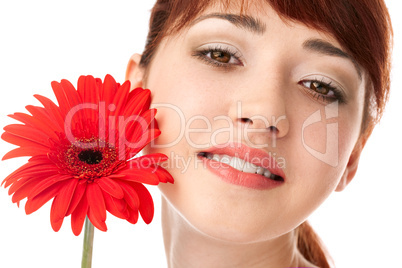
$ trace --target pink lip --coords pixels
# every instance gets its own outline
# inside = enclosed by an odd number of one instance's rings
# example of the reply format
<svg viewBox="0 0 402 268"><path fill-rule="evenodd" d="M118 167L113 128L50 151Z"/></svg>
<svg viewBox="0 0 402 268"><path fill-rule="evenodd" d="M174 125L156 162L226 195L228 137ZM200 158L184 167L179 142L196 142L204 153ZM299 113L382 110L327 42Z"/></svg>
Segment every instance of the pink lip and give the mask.
<svg viewBox="0 0 402 268"><path fill-rule="evenodd" d="M239 158L258 166L268 169L271 173L282 177L284 181L276 181L257 174L246 173L238 170L226 164L202 157L202 158L208 169L224 181L233 184L255 189L271 189L279 186L283 184L286 179L283 170L278 165L275 159L269 154L261 150L248 147L248 146L238 143L229 143L224 145L219 145L219 147L213 147L202 151L204 152L214 154L226 155Z"/></svg>

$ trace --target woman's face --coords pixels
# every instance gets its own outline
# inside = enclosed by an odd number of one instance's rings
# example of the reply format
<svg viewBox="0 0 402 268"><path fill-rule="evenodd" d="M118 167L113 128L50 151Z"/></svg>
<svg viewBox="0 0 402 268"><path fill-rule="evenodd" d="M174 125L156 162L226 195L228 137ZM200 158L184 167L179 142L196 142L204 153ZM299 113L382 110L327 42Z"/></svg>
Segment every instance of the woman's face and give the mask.
<svg viewBox="0 0 402 268"><path fill-rule="evenodd" d="M178 34L164 39L153 58L143 85L153 91L153 106L158 109L157 118L162 134L151 147L146 148L147 153L161 152L169 156L169 161L165 166L175 179L175 183L159 185L163 196L196 230L216 238L230 241L249 242L270 239L293 230L302 222L341 184L353 177L360 149L353 151L359 137L364 103L364 74L335 39L328 35L300 24L282 20L264 1L256 8L251 6L243 20L238 15L238 9L223 10L218 7L211 7L201 14L189 26Z"/></svg>

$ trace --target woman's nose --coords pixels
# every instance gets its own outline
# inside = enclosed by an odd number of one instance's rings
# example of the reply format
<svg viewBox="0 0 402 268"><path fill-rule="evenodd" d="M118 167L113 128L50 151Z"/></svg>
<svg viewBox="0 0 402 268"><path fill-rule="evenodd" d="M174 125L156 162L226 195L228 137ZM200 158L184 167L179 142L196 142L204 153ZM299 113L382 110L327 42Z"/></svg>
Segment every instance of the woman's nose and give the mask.
<svg viewBox="0 0 402 268"><path fill-rule="evenodd" d="M231 105L229 113L230 116L237 127L242 128L246 131L250 139L258 139L265 138L278 139L286 136L289 131L289 122L286 111L286 100L283 93L276 89L264 88L266 89L257 89L249 91L248 93L238 97L237 101Z"/></svg>

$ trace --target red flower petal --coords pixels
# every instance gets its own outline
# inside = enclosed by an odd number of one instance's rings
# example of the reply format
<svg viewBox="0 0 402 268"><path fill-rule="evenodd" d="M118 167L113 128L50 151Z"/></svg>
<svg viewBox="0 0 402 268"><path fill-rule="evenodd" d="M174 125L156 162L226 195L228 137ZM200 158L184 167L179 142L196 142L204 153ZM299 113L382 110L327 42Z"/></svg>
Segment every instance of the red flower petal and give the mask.
<svg viewBox="0 0 402 268"><path fill-rule="evenodd" d="M90 76L86 76L85 79L85 85L84 92L85 94L83 99L84 103L93 103L98 104L100 99L99 94L99 90L98 85L94 77Z"/></svg>
<svg viewBox="0 0 402 268"><path fill-rule="evenodd" d="M130 208L128 210L128 214L127 221L133 224L136 224L138 221L139 215L138 210L134 210Z"/></svg>
<svg viewBox="0 0 402 268"><path fill-rule="evenodd" d="M123 115L126 117L129 117L133 115L139 115L145 110L143 109L148 109L148 107L144 105L149 102L151 95L151 94L150 90L140 90L136 95L134 99L130 93L129 96L127 105L127 109L125 110Z"/></svg>
<svg viewBox="0 0 402 268"><path fill-rule="evenodd" d="M56 127L52 118L49 114L44 108L30 105L29 104L26 108L32 115L33 120L34 119L38 119L38 121L35 121L35 126L38 130L39 129L45 133L50 137L57 139L57 135L55 135L55 131Z"/></svg>
<svg viewBox="0 0 402 268"><path fill-rule="evenodd" d="M129 207L134 210L138 210L140 203L139 197L138 196L136 192L130 185L125 183L126 182L118 181L117 179L117 182L121 187L124 193L124 199L127 203Z"/></svg>
<svg viewBox="0 0 402 268"><path fill-rule="evenodd" d="M99 103L99 88L97 88L97 84L94 77L90 76L81 76L78 81L78 93L80 96L83 103L89 104L93 104L98 105ZM93 120L97 120L98 116L98 111L93 109L85 109L84 112L86 116L87 119Z"/></svg>
<svg viewBox="0 0 402 268"><path fill-rule="evenodd" d="M156 166L155 169L155 173L158 177L160 182L165 183L174 183L174 179L168 171L167 171L163 168L159 166Z"/></svg>
<svg viewBox="0 0 402 268"><path fill-rule="evenodd" d="M40 101L44 107L49 113L56 125L54 131L62 133L64 130L64 119L61 114L59 108L49 99L43 96L39 95L34 95L34 97Z"/></svg>
<svg viewBox="0 0 402 268"><path fill-rule="evenodd" d="M12 199L12 203L16 203L29 196L29 194L32 188L38 181L38 179L33 179L29 177L21 179L14 183L12 185L9 189L8 193L9 195L13 194ZM39 180L41 179L40 177Z"/></svg>
<svg viewBox="0 0 402 268"><path fill-rule="evenodd" d="M51 84L51 86L58 102L62 117L64 121L64 119L71 109L72 107L70 103L69 99L66 93L61 84L55 81L54 80Z"/></svg>
<svg viewBox="0 0 402 268"><path fill-rule="evenodd" d="M62 225L64 218L64 216L62 217L59 216L58 213L56 213L57 208L56 208L59 203L61 203L57 201L61 199L57 196L53 200L50 213L50 220L52 228L55 232L58 232L60 229Z"/></svg>
<svg viewBox="0 0 402 268"><path fill-rule="evenodd" d="M15 113L13 114L8 116L23 123L25 123L25 125L33 128L37 131L39 131L46 135L46 137L51 137L49 138L57 139L58 138L54 130L49 130L49 129L43 121L44 119L40 117L41 118L37 118L23 113ZM20 125L21 127L25 127L26 126ZM43 128L41 127L46 126Z"/></svg>
<svg viewBox="0 0 402 268"><path fill-rule="evenodd" d="M118 183L113 180L106 177L105 177L98 180L98 184L101 188L104 191L112 196L116 198L121 199L124 197L124 193L122 189L119 185Z"/></svg>
<svg viewBox="0 0 402 268"><path fill-rule="evenodd" d="M155 154L150 154L135 158L129 161L128 164L131 167L136 167L138 168L143 167L152 167L150 166L156 165L168 160L168 158L165 154L157 153L153 153Z"/></svg>
<svg viewBox="0 0 402 268"><path fill-rule="evenodd" d="M86 191L87 183L85 182L81 183L80 181L77 185L68 208L66 215L67 216L71 215L75 210L83 197Z"/></svg>
<svg viewBox="0 0 402 268"><path fill-rule="evenodd" d="M112 104L115 94L116 94L117 86L116 82L112 76L108 75L106 75L103 85L101 87L101 99L104 103L104 108L107 112L108 111L112 110L113 106ZM109 117L106 117L104 121L105 125L106 126L110 126L109 119Z"/></svg>
<svg viewBox="0 0 402 268"><path fill-rule="evenodd" d="M41 147L45 147L48 151L49 149L49 136L40 131L35 128L29 126L23 125L16 125L12 124L14 125L9 125L5 127L4 126L5 133L3 133L2 138L4 139L3 137L7 138L7 134L11 136L15 136L32 142L34 143L28 143L28 146L33 144L35 146ZM16 145L23 146L27 144L21 143L17 143Z"/></svg>
<svg viewBox="0 0 402 268"><path fill-rule="evenodd" d="M144 183L152 185L157 185L159 184L159 180L157 176L157 175L154 174L140 169L127 169L122 171L119 173L127 176L123 180Z"/></svg>
<svg viewBox="0 0 402 268"><path fill-rule="evenodd" d="M140 151L148 144L153 140L157 138L160 134L161 133L159 129L149 129L144 133L142 135L137 141L129 143L128 145L128 149L129 155L135 155Z"/></svg>
<svg viewBox="0 0 402 268"><path fill-rule="evenodd" d="M37 141L28 140L28 139L17 136L14 135L7 132L4 132L1 136L2 139L7 142L18 146L28 146L32 147L36 146L45 147L48 151L48 146L35 142Z"/></svg>
<svg viewBox="0 0 402 268"><path fill-rule="evenodd" d="M126 137L131 137L129 141L133 143L138 143L143 136L143 133L147 133L149 126L154 119L154 118L156 114L156 110L155 109L151 109L146 111L139 116L134 120L128 124L127 124L125 133Z"/></svg>
<svg viewBox="0 0 402 268"><path fill-rule="evenodd" d="M122 110L124 110L128 95L130 87L130 82L128 81L127 80L124 84L117 89L116 94L114 97L113 102L116 106L116 109L110 113L111 116L115 116L117 120L117 116L115 115L120 115Z"/></svg>
<svg viewBox="0 0 402 268"><path fill-rule="evenodd" d="M59 182L47 188L33 198L32 199L28 199L25 205L25 211L27 215L28 215L34 212L44 205L47 202L55 196L63 185L64 182Z"/></svg>
<svg viewBox="0 0 402 268"><path fill-rule="evenodd" d="M78 105L82 104L82 100L72 84L67 80L63 79L64 80L61 80L60 84L65 94L65 97L68 101L69 106L72 108L77 106Z"/></svg>
<svg viewBox="0 0 402 268"><path fill-rule="evenodd" d="M113 215L117 217L122 219L126 219L128 216L127 207L127 203L122 199L117 199L104 192L103 195L105 203L106 209Z"/></svg>
<svg viewBox="0 0 402 268"><path fill-rule="evenodd" d="M10 151L3 156L2 160L5 160L17 157L28 156L34 156L40 154L46 154L48 151L49 150L45 148L40 146L29 146L31 147L26 146L24 147L22 147L14 149Z"/></svg>
<svg viewBox="0 0 402 268"><path fill-rule="evenodd" d="M105 107L108 108L109 108L109 103L110 105L113 101L114 97L116 93L117 85L115 79L110 75L106 75L104 81L102 88L102 91L101 98L105 103Z"/></svg>
<svg viewBox="0 0 402 268"><path fill-rule="evenodd" d="M77 91L75 89L73 85L67 80L63 79L60 83L61 88L64 93L64 96L67 101L68 105L70 108L68 110L67 117L63 118L63 121L70 122L71 119L71 121L69 127L74 126L82 128L84 123L83 116L83 112L81 109L83 102ZM63 133L66 126L66 122L63 126Z"/></svg>
<svg viewBox="0 0 402 268"><path fill-rule="evenodd" d="M45 190L55 184L59 182L59 180L57 180L59 177L59 175L54 175L47 177L40 180L31 190L29 197L31 199L38 195ZM69 178L70 176L66 175L65 178Z"/></svg>
<svg viewBox="0 0 402 268"><path fill-rule="evenodd" d="M86 216L88 212L88 202L86 196L87 195L84 195L74 211L73 212L71 216L71 226L73 233L77 236L81 233L82 229Z"/></svg>
<svg viewBox="0 0 402 268"><path fill-rule="evenodd" d="M88 200L89 208L91 210L94 220L95 218L97 222L104 222L106 219L106 209L103 197L102 191L98 184L94 183L91 183L87 185L86 196ZM91 221L92 223L92 219L90 217Z"/></svg>
<svg viewBox="0 0 402 268"><path fill-rule="evenodd" d="M142 92L142 91L147 90L149 89L145 89L138 87L134 89L129 92L128 99L131 100L132 98L136 98L136 96ZM143 106L148 107L149 107L150 103L147 103Z"/></svg>
<svg viewBox="0 0 402 268"><path fill-rule="evenodd" d="M10 174L3 180L2 185L5 183L5 188L6 188L16 180L18 179L24 174L30 173L31 171L39 168L39 170L47 170L48 164L48 163L40 161L45 157L41 155L37 155L39 156L35 156L28 160L28 163L25 164Z"/></svg>
<svg viewBox="0 0 402 268"><path fill-rule="evenodd" d="M94 226L95 227L100 230L105 232L107 231L107 227L105 221L100 220L95 214L95 212L89 206L88 211L88 217L91 222Z"/></svg>
<svg viewBox="0 0 402 268"><path fill-rule="evenodd" d="M139 211L145 223L149 224L152 221L154 213L154 206L153 202L152 197L146 187L141 184L137 183L131 183L138 195L140 199L140 204Z"/></svg>
<svg viewBox="0 0 402 268"><path fill-rule="evenodd" d="M62 178L65 178L65 174L64 176L60 176L57 172L52 169L46 170L36 170L32 167L31 169L21 172L16 176L15 176L8 181L7 184L11 184L12 182L12 185L9 190L9 195L13 194L16 186L15 185L19 180L24 179L38 179L38 181L31 190L32 190L38 186L38 184L41 184L43 180L47 180L49 178L55 182L59 181L61 177ZM41 168L45 168L45 166L40 166ZM69 176L66 177L69 178Z"/></svg>
<svg viewBox="0 0 402 268"><path fill-rule="evenodd" d="M67 183L60 189L60 191L53 202L54 207L54 211L52 213L56 214L54 218L63 218L66 216L68 208L69 208L73 195L78 183L78 179L71 179L65 182Z"/></svg>

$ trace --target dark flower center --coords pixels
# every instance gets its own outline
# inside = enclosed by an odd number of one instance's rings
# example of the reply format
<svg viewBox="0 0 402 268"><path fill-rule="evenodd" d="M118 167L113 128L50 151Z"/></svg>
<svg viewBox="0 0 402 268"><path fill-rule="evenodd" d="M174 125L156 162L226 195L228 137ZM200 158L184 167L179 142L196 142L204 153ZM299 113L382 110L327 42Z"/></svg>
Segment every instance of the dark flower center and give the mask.
<svg viewBox="0 0 402 268"><path fill-rule="evenodd" d="M68 173L77 178L87 180L91 182L95 179L108 176L120 168L125 167L126 159L118 160L118 148L107 142L96 137L92 138L81 138L72 143L66 139L64 140L54 148L54 152L49 154L49 156L60 168L63 172Z"/></svg>
<svg viewBox="0 0 402 268"><path fill-rule="evenodd" d="M79 160L83 162L85 162L90 165L97 164L101 162L103 158L102 153L102 152L89 149L90 150L85 150L80 152L78 155Z"/></svg>

